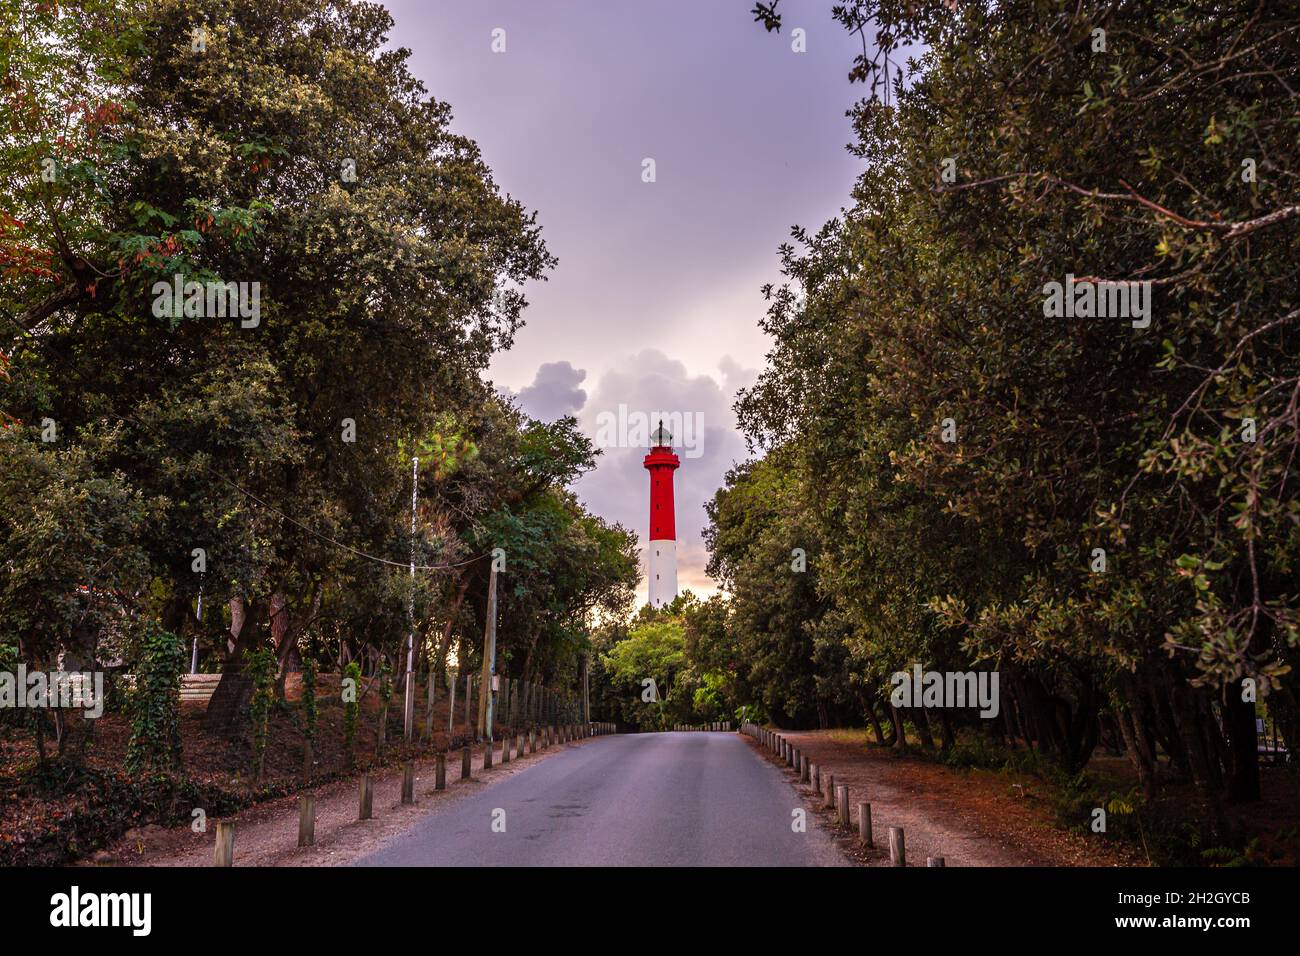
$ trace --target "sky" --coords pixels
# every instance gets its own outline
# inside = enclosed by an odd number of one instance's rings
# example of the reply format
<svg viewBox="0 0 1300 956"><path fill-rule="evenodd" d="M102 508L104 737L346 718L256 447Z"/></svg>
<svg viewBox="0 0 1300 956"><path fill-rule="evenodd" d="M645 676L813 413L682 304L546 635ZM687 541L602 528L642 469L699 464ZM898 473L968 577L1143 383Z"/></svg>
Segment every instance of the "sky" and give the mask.
<svg viewBox="0 0 1300 956"><path fill-rule="evenodd" d="M813 229L840 213L861 166L844 148L852 135L845 113L862 91L846 81L857 42L830 18L830 0L781 0L784 23L780 36L753 22L749 0L385 0L396 22L390 41L411 51L410 67L434 97L452 105L454 130L475 139L501 190L536 211L544 240L559 263L546 282L527 285L525 323L512 349L497 356L488 375L532 416L549 421L569 413L603 450L596 467L573 487L592 512L637 532L646 545L649 479L641 464L646 449L635 428L619 430L616 425L660 412L681 415L676 442L690 441L676 475L678 585L706 596L717 589L705 573L705 507L731 466L749 457L732 408L737 390L753 383L769 345L757 325L766 310L760 287L780 280L777 250L795 224ZM803 30L806 52L796 52L795 28Z"/></svg>

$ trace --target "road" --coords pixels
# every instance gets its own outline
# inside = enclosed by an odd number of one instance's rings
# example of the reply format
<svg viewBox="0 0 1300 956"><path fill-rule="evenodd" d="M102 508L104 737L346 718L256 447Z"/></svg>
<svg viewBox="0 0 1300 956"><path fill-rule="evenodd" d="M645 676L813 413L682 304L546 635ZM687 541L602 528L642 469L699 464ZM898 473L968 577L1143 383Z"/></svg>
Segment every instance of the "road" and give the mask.
<svg viewBox="0 0 1300 956"><path fill-rule="evenodd" d="M804 804L777 768L761 758L735 733L683 732L593 738L494 783L418 820L411 828L354 864L362 866L844 866L846 861L809 815L806 832L792 831L792 811Z"/></svg>

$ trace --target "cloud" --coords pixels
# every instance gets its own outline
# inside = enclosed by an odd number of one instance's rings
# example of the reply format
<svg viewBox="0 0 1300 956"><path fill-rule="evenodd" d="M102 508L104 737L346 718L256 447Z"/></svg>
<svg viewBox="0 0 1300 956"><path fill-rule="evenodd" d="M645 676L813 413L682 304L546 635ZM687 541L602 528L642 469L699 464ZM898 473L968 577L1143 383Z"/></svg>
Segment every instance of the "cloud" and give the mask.
<svg viewBox="0 0 1300 956"><path fill-rule="evenodd" d="M541 364L531 384L523 388L517 395L518 402L526 414L535 419L548 422L554 421L566 415L575 414L584 407L588 393L578 387L588 374L584 369L575 369L567 360Z"/></svg>
<svg viewBox="0 0 1300 956"><path fill-rule="evenodd" d="M625 406L624 415L682 414L702 423L698 457L681 456L682 464L675 474L676 529L680 588L707 594L717 589L704 572L708 556L701 533L707 524L704 506L720 486L728 469L747 457L743 438L737 430L733 406L736 389L753 382L757 371L743 368L727 355L718 364L720 376L691 374L683 363L655 349L647 349L616 362L599 377L590 396L578 414L579 428L595 442L602 431L599 423L619 414L619 405ZM642 463L647 447L604 446L596 468L579 480L574 489L591 510L640 534L644 559L649 520L649 480ZM643 577L640 599L645 600L646 585Z"/></svg>

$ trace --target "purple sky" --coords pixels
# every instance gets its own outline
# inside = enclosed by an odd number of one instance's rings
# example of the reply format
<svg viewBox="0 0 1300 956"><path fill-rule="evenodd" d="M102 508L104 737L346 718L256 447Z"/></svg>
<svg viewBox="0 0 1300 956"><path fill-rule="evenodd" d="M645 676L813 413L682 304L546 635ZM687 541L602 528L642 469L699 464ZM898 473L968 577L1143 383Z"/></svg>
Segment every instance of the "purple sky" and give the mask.
<svg viewBox="0 0 1300 956"><path fill-rule="evenodd" d="M751 0L385 0L396 21L392 42L412 50L411 69L455 114L454 129L477 141L501 188L537 212L545 240L560 262L548 281L526 288L530 305L513 349L494 360L491 378L538 418L574 414L594 440L601 411L676 411L704 418L700 457L684 458L676 482L679 585L707 595L715 586L704 574L704 507L733 463L747 457L731 408L737 388L752 383L768 346L756 323L766 309L759 287L779 278L776 249L796 223L814 228L835 215L846 200L860 164L843 149L851 134L844 112L862 92L846 82L856 42L830 19L830 0L782 0L783 34L769 34L751 20ZM646 449L612 447L574 489L591 509L644 535L648 533L648 478L640 463ZM791 50L795 27L806 31L806 54ZM655 183L641 181L645 158L655 160ZM504 29L505 53L493 53L493 30Z"/></svg>

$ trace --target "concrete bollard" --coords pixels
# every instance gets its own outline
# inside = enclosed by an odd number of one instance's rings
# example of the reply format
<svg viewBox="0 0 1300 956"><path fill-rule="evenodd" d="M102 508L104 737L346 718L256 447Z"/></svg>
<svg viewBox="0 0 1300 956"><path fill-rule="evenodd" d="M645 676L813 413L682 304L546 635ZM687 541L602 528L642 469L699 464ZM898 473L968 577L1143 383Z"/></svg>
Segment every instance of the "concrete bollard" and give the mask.
<svg viewBox="0 0 1300 956"><path fill-rule="evenodd" d="M483 766L483 770L491 769L493 765L493 760L494 742L490 736L486 740L484 745Z"/></svg>
<svg viewBox="0 0 1300 956"><path fill-rule="evenodd" d="M823 805L827 808L833 807L835 799L834 778L832 774L826 774L824 777L824 791L823 795L824 799Z"/></svg>
<svg viewBox="0 0 1300 956"><path fill-rule="evenodd" d="M217 822L216 827L214 854L214 865L218 867L233 867L234 833L234 822Z"/></svg>
<svg viewBox="0 0 1300 956"><path fill-rule="evenodd" d="M315 796L311 794L301 794L299 804L300 813L298 839L298 847L305 847L314 845L315 804Z"/></svg>
<svg viewBox="0 0 1300 956"><path fill-rule="evenodd" d="M849 794L847 785L840 784L836 788L836 806L838 822L847 827L850 823L849 800Z"/></svg>
<svg viewBox="0 0 1300 956"><path fill-rule="evenodd" d="M403 767L403 777L401 793L401 804L414 804L414 782L415 778L413 761L406 761Z"/></svg>
<svg viewBox="0 0 1300 956"><path fill-rule="evenodd" d="M806 755L800 755L800 783L810 783L810 775L809 762Z"/></svg>
<svg viewBox="0 0 1300 956"><path fill-rule="evenodd" d="M890 827L889 832L889 840L891 864L897 867L906 867L904 832L902 827Z"/></svg>
<svg viewBox="0 0 1300 956"><path fill-rule="evenodd" d="M469 779L471 776L471 747L467 745L463 747L462 756L461 779Z"/></svg>
<svg viewBox="0 0 1300 956"><path fill-rule="evenodd" d="M436 757L435 790L446 790L446 753L438 753Z"/></svg>
<svg viewBox="0 0 1300 956"><path fill-rule="evenodd" d="M927 857L927 867L945 867L945 861L943 857Z"/></svg>
<svg viewBox="0 0 1300 956"><path fill-rule="evenodd" d="M858 804L859 824L859 836L861 841L866 847L871 848L874 846L873 841L871 812L871 807L870 803L864 802Z"/></svg>
<svg viewBox="0 0 1300 956"><path fill-rule="evenodd" d="M363 774L360 779L359 806L358 820L364 820L371 819L373 815L373 786L369 774Z"/></svg>

